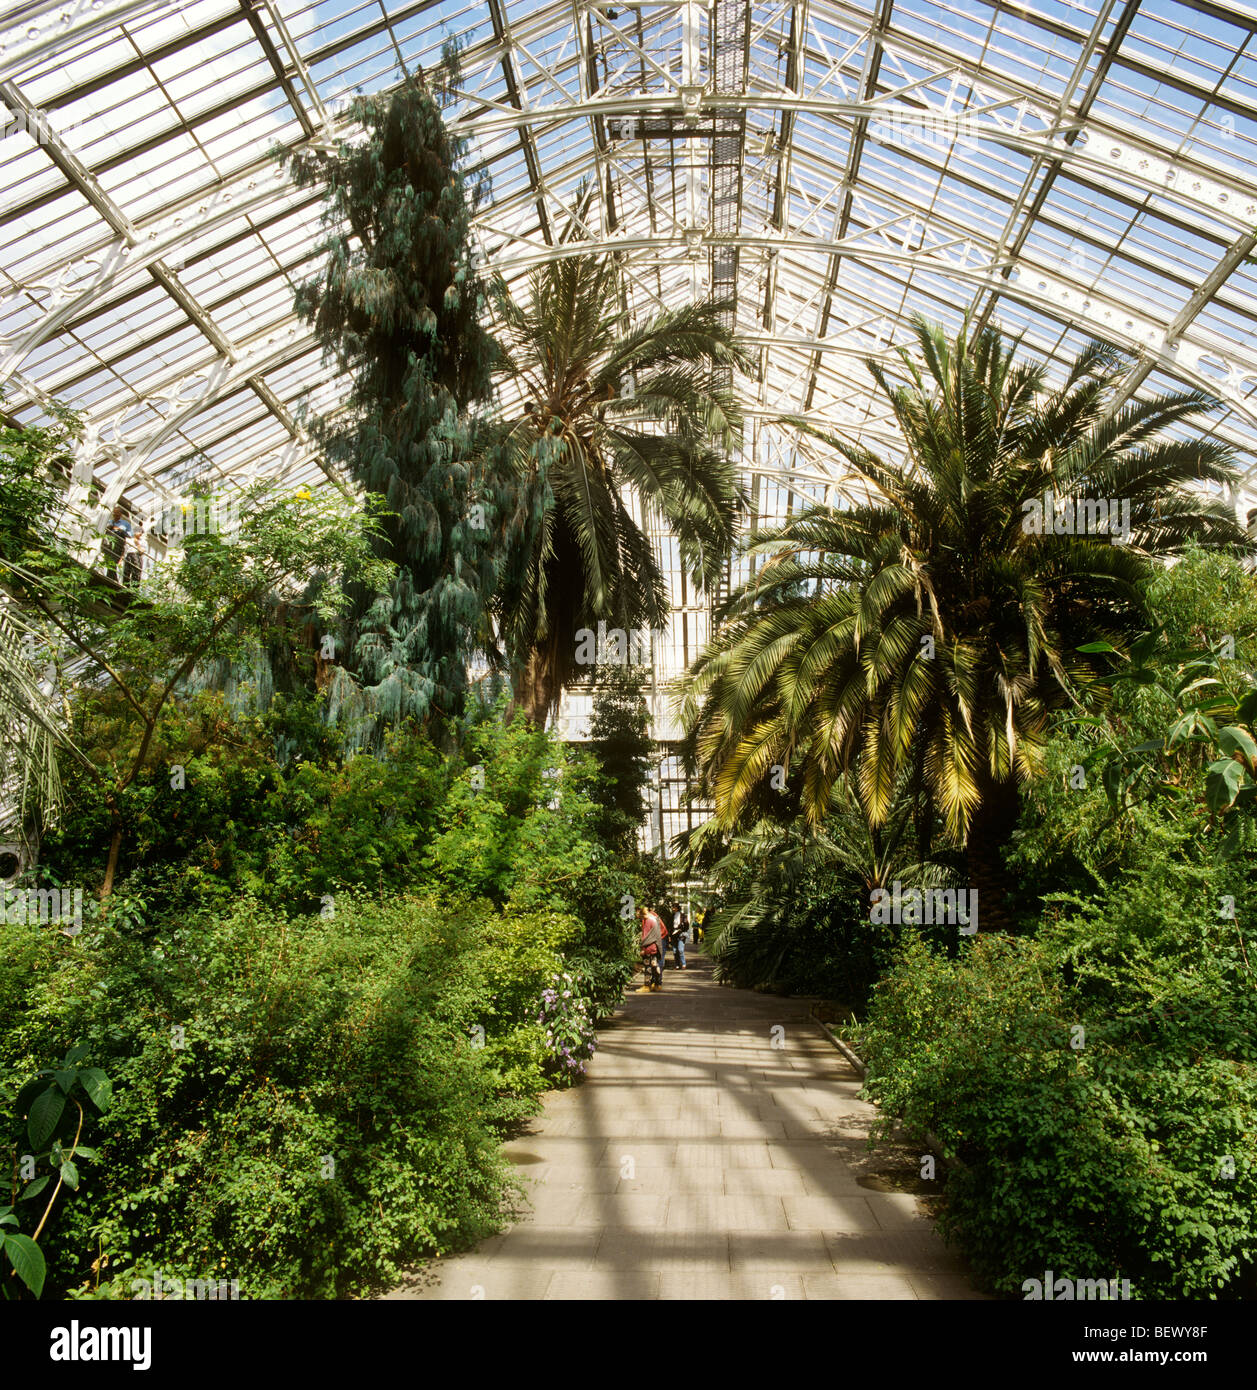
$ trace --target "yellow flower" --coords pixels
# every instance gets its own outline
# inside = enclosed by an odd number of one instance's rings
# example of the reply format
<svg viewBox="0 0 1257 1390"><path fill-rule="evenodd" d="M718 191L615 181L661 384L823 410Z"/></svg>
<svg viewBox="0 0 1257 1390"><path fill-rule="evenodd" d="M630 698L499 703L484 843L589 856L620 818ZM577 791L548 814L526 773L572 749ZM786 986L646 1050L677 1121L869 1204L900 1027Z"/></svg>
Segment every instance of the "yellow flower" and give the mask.
<svg viewBox="0 0 1257 1390"><path fill-rule="evenodd" d="M297 491L295 495L297 499L304 500L312 500L312 494L308 489L302 488Z"/></svg>

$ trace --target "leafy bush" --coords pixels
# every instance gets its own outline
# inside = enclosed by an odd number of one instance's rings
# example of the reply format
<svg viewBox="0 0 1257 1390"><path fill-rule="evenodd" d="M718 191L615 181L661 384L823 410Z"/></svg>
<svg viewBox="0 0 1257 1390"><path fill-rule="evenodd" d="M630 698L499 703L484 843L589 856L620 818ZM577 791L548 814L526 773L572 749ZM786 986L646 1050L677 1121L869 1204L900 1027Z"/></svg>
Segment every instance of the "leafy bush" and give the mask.
<svg viewBox="0 0 1257 1390"><path fill-rule="evenodd" d="M831 816L819 831L799 816L789 823L766 818L733 839L728 852L712 868L720 892L710 933L718 979L737 985L788 993L820 994L858 1012L863 1010L872 986L888 966L898 938L898 927L870 921L871 892L901 881L908 887L936 886L948 881L949 869L941 846L932 857L920 857L925 837L915 833L913 800L901 790L888 825L871 831L844 782L832 798ZM941 940L956 940L956 927L934 929Z"/></svg>
<svg viewBox="0 0 1257 1390"><path fill-rule="evenodd" d="M27 926L0 941L0 1077L14 1093L49 1053L82 1040L116 1083L115 1101L92 1138L104 1161L83 1176L82 1191L42 1232L50 1293L130 1297L132 1279L236 1280L244 1297L334 1297L386 1284L407 1262L469 1242L496 1227L510 1190L498 1142L550 1086L574 1084L588 1063L595 1022L617 1006L636 960L633 908L659 867L601 839L595 764L498 709L471 721L462 750L440 750L415 730L400 730L380 754L342 760L309 701L277 700L266 715L242 714L208 691L166 707L141 770L110 807L91 779L73 781L74 812L44 846L39 883L84 887L88 922L78 937ZM140 737L118 700L104 691L76 705L76 735L97 757ZM114 890L103 907L91 901L119 809L129 831ZM17 1150L27 1118L13 1096L1 1133ZM19 1251L32 1224L22 1204L14 1215Z"/></svg>
<svg viewBox="0 0 1257 1390"><path fill-rule="evenodd" d="M391 740L385 757L360 756L343 763L323 747L313 759L291 756L294 741L287 732L299 715L286 701L265 718L234 717L218 695L203 694L172 711L155 740L151 764L119 798L131 834L119 876L132 893L163 904L170 919L213 898L245 891L298 912L317 909L323 896L351 886L396 892L420 881L422 858L449 776L436 749L411 733ZM64 879L88 885L98 878L111 823L101 789L80 775L68 783L75 814L44 845L45 860ZM80 736L89 746L128 736L100 706L80 723Z"/></svg>
<svg viewBox="0 0 1257 1390"><path fill-rule="evenodd" d="M867 902L851 884L836 892L816 884L810 893L802 889L783 916L742 926L737 924L722 933L716 945L717 978L741 988L757 988L780 994L815 994L861 1011L872 988L891 962L898 929L869 922Z"/></svg>
<svg viewBox="0 0 1257 1390"><path fill-rule="evenodd" d="M1048 1268L1068 1278L1130 1278L1136 1298L1237 1296L1257 1259L1257 1007L1251 990L1220 995L1217 973L1115 1017L1110 997L1100 1009L1065 984L1061 953L1042 941L978 936L959 959L948 961L913 937L876 993L874 1009L858 1037L869 1071L866 1092L888 1115L919 1132L931 1128L957 1166L948 1176L942 1226L995 1289L1010 1293Z"/></svg>
<svg viewBox="0 0 1257 1390"><path fill-rule="evenodd" d="M629 943L621 955L580 955L568 958L567 965L583 999L587 1002L594 1022L599 1023L610 1017L623 998L624 990L635 973L638 947L638 932L631 927L625 934Z"/></svg>
<svg viewBox="0 0 1257 1390"><path fill-rule="evenodd" d="M91 1132L91 1117L109 1108L113 1085L101 1069L82 1065L89 1048L79 1043L68 1050L60 1064L44 1069L19 1088L3 1084L0 1091L22 1130L15 1134L12 1201L0 1209L0 1238L0 1253L16 1276L37 1299L46 1279L46 1260L38 1240L61 1193L79 1189L79 1164L99 1159L96 1151L83 1142L85 1128ZM30 1233L20 1230L24 1217ZM29 1148L19 1156L18 1146ZM5 1297L12 1297L6 1284Z"/></svg>
<svg viewBox="0 0 1257 1390"><path fill-rule="evenodd" d="M106 925L90 925L74 943L56 943L57 963L30 980L23 1010L63 1037L82 1036L115 1082L114 1100L97 1140L102 1160L83 1181L83 1200L68 1208L46 1241L53 1284L61 1291L97 1285L126 1297L129 1279L154 1266L184 1278L237 1278L246 1297L331 1297L394 1278L406 1261L468 1242L496 1228L508 1185L496 1135L522 1112L520 1099L506 1092L493 1050L475 1046L489 957L481 920L436 909L429 898L381 904L338 897L334 917L289 921L246 899L224 918L194 918L153 945ZM4 1073L18 1078L31 1070L29 1057L14 1054L20 1028L5 1037Z"/></svg>
<svg viewBox="0 0 1257 1390"><path fill-rule="evenodd" d="M1127 1277L1137 1297L1243 1297L1257 1289L1257 994L1249 937L1257 906L1257 826L1252 788L1257 638L1257 584L1234 560L1191 552L1151 586L1161 626L1113 657L1112 694L1102 714L1062 720L1048 748L1044 774L1028 787L1008 860L1020 879L1023 940L977 938L953 961L911 937L881 985L860 1041L870 1068L866 1091L894 1119L932 1130L960 1164L948 1177L944 1224L995 1288L1011 1293L1047 1268L1071 1278Z"/></svg>

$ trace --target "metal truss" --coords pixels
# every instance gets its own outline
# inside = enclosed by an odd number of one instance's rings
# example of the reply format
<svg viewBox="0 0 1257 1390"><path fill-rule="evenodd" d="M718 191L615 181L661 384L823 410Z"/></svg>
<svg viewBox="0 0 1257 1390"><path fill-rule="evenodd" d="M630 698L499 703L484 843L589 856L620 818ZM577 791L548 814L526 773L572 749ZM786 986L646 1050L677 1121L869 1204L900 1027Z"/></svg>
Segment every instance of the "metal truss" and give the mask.
<svg viewBox="0 0 1257 1390"><path fill-rule="evenodd" d="M1257 183L1251 163L1215 159L1201 141L1163 138L1127 92L1155 80L1171 85L1197 124L1256 117L1214 80L1173 64L1177 30L1166 29L1162 67L1149 55L1159 19L1153 0L1100 0L1091 12L1040 1L1014 7L968 3L963 26L943 2L929 32L892 1L556 0L519 12L502 0L456 7L448 0L344 8L346 23L297 0L63 0L29 0L0 20L0 115L20 131L0 143L0 183L15 226L42 227L62 207L76 217L74 236L0 242L0 379L10 411L36 413L44 396L88 393L84 464L116 496L160 496L179 486L179 459L199 450L222 477L268 468L306 475L317 463L299 412L320 390L329 409L345 396L291 308L290 289L316 257L318 194L291 187L269 151L338 141L353 89L376 90L434 62L451 25L466 41L448 118L494 189L475 226L485 263L512 283L548 260L593 251L615 255L624 270L624 306L634 318L702 292L732 303L731 320L758 358L756 375L739 383L753 422L800 413L893 455L899 436L863 365L870 358L893 366L913 312L1003 322L1060 365L1093 334L1136 355L1123 397L1177 383L1207 389L1228 407L1215 432L1251 456L1257 436L1257 345L1238 326L1257 310ZM843 490L845 470L822 450L800 440L770 461L746 457L747 477ZM1201 3L1196 29L1239 59L1257 23L1250 15ZM998 52L1037 24L1064 77L1035 83ZM167 149L184 162L168 196L128 173ZM110 138L87 141L58 122L94 106L113 111ZM263 306L242 322L212 292L235 277ZM228 83L220 97L200 96L192 76L201 57ZM236 109L244 158L209 152ZM195 333L172 360L162 350L171 321ZM164 318L149 308L128 339L129 316L157 292L169 302ZM126 127L130 102L149 102L131 140ZM1099 210L1090 225L1070 227L1084 199ZM987 26L982 46L965 39L976 18ZM244 421L267 442L241 446ZM184 74L178 97L168 89L171 64Z"/></svg>

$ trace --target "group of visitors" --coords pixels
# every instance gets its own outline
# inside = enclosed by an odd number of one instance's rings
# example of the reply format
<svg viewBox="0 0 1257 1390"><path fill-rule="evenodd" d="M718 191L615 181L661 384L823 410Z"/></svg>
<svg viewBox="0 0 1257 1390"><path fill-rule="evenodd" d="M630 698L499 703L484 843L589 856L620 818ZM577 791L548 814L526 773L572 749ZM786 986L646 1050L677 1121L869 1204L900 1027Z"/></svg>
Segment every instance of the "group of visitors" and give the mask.
<svg viewBox="0 0 1257 1390"><path fill-rule="evenodd" d="M693 928L696 941L701 939L706 914L692 925L684 905L677 902L670 905L665 903L659 911L650 906L641 906L638 913L641 930L641 949L647 989L658 992L662 987L662 977L668 947L671 943L674 953L674 968L684 970L688 968L685 953L685 944Z"/></svg>
<svg viewBox="0 0 1257 1390"><path fill-rule="evenodd" d="M119 504L113 508L112 516L105 529L104 556L106 572L113 579L118 580L118 570L121 563L121 582L130 587L137 587L142 577L146 552L143 523L137 522L134 526L126 516L124 508Z"/></svg>

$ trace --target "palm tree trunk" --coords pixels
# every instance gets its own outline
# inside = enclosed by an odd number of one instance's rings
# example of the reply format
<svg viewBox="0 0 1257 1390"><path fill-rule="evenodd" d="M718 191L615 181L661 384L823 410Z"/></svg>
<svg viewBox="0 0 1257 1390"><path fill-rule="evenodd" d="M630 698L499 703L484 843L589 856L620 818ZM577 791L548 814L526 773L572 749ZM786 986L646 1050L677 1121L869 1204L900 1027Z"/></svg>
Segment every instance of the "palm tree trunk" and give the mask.
<svg viewBox="0 0 1257 1390"><path fill-rule="evenodd" d="M536 728L543 728L555 698L554 679L554 664L547 648L534 647L519 679L515 703L523 712L526 719Z"/></svg>
<svg viewBox="0 0 1257 1390"><path fill-rule="evenodd" d="M1012 932L1013 920L1009 899L1012 879L1004 865L1003 852L1016 825L1019 808L1018 784L1014 778L1000 783L987 779L982 787L982 801L971 818L966 844L968 886L977 892L978 912L978 930L1004 934Z"/></svg>
<svg viewBox="0 0 1257 1390"><path fill-rule="evenodd" d="M515 690L516 703L535 727L541 729L560 701L563 691L578 668L575 663L576 641L575 633L581 624L577 614L577 591L573 589L569 574L565 586L556 579L551 582L551 591L557 595L549 617L548 631L532 643L525 668L518 674Z"/></svg>

